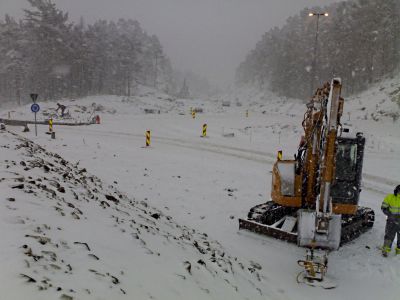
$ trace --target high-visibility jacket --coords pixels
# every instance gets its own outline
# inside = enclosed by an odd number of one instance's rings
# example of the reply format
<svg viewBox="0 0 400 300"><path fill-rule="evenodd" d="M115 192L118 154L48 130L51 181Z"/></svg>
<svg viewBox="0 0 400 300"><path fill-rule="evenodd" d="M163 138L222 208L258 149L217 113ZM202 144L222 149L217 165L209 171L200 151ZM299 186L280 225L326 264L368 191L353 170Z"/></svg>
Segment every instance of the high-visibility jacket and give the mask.
<svg viewBox="0 0 400 300"><path fill-rule="evenodd" d="M400 219L400 195L399 193L396 197L394 194L390 194L385 197L381 207L382 210L386 215L395 217Z"/></svg>

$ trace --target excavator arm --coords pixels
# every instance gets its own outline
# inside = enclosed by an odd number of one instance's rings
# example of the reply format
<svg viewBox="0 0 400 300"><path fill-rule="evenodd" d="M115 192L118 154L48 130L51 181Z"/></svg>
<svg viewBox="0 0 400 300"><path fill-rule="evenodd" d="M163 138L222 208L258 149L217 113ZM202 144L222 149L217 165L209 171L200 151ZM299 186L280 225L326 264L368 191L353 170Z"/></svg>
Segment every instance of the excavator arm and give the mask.
<svg viewBox="0 0 400 300"><path fill-rule="evenodd" d="M309 165L314 164L318 164L319 172L315 173L317 186L319 185L319 193L315 194L315 209L303 209L299 211L298 245L313 248L322 248L332 250L339 248L341 237L341 215L333 213L330 190L334 180L334 176L336 161L335 159L338 131L340 124L341 109L340 101L341 84L340 79L334 78L330 86L330 91L327 100L321 99L320 103L322 106L318 113L324 116L321 126L319 127L320 131L313 134L312 144L313 144L311 151L316 152L315 145L320 145L319 154L319 161L313 162L308 162Z"/></svg>

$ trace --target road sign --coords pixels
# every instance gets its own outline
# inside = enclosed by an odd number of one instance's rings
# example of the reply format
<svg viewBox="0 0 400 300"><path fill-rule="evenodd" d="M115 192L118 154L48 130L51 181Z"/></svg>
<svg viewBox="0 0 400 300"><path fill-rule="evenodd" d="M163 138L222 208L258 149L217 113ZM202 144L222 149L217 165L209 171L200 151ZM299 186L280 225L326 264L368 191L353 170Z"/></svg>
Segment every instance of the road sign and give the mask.
<svg viewBox="0 0 400 300"><path fill-rule="evenodd" d="M38 94L33 93L31 94L30 95L30 96L33 102L36 103L37 97L38 99Z"/></svg>
<svg viewBox="0 0 400 300"><path fill-rule="evenodd" d="M31 105L31 111L35 113L39 112L40 110L40 106L37 104L35 103Z"/></svg>
<svg viewBox="0 0 400 300"><path fill-rule="evenodd" d="M37 116L36 118L37 112L41 111L40 110L40 106L37 104L35 103L31 105L31 110L34 114L35 118L35 134L37 137ZM30 95L33 101L35 102L37 99L38 95L36 94L32 94Z"/></svg>

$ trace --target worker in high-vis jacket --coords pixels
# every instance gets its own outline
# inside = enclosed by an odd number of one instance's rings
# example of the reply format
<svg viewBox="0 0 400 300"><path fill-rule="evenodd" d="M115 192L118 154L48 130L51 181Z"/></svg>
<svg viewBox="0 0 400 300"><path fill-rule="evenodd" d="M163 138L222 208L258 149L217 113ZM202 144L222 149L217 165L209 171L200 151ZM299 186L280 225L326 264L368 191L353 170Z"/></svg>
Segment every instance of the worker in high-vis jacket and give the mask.
<svg viewBox="0 0 400 300"><path fill-rule="evenodd" d="M387 217L387 219L385 231L384 244L382 248L382 255L386 258L391 251L392 244L397 234L397 245L395 249L396 254L400 254L400 184L395 189L393 194L390 194L385 197L383 202L381 208L383 212Z"/></svg>

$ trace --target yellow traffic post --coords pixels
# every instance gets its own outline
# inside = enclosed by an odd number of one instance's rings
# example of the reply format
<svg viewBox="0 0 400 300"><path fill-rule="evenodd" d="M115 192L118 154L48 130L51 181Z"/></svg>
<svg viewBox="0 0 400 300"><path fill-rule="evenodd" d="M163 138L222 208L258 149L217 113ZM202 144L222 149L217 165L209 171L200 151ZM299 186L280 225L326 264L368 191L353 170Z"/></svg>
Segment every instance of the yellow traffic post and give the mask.
<svg viewBox="0 0 400 300"><path fill-rule="evenodd" d="M196 113L196 111L194 110L192 110L192 118L195 119Z"/></svg>
<svg viewBox="0 0 400 300"><path fill-rule="evenodd" d="M146 147L149 147L151 143L151 131L146 131Z"/></svg>
<svg viewBox="0 0 400 300"><path fill-rule="evenodd" d="M207 124L203 124L203 126L202 137L206 137L207 135Z"/></svg>
<svg viewBox="0 0 400 300"><path fill-rule="evenodd" d="M246 110L246 117L249 117L249 112L250 111Z"/></svg>
<svg viewBox="0 0 400 300"><path fill-rule="evenodd" d="M49 126L49 132L52 133L53 131L53 120L51 117L48 122Z"/></svg>
<svg viewBox="0 0 400 300"><path fill-rule="evenodd" d="M281 150L279 151L278 152L277 159L280 160L282 160L283 156L282 150Z"/></svg>

